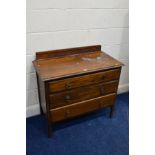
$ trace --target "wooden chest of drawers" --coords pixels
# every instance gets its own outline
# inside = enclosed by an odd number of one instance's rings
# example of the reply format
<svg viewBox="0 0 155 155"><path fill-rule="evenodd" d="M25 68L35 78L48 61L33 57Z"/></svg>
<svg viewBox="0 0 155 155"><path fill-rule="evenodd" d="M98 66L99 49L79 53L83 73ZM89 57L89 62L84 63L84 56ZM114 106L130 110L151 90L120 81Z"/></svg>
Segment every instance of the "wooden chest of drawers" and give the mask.
<svg viewBox="0 0 155 155"><path fill-rule="evenodd" d="M36 53L36 60L33 62L36 70L38 86L38 92L39 96L40 108L42 114L46 114L47 118L48 126L48 135L50 138L52 131L52 123L56 122L71 118L100 109L106 107L111 107L110 117L111 117L114 109L115 99L117 94L117 90L122 66L123 64L105 53L101 51L101 45L97 45L95 46L91 46L74 48L58 50L39 52Z"/></svg>

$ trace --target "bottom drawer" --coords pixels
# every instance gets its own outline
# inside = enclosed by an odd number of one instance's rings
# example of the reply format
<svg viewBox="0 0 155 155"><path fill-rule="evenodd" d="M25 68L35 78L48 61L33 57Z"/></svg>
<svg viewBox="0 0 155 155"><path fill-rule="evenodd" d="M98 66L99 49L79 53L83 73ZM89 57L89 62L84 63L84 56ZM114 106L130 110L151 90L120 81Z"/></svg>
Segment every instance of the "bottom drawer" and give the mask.
<svg viewBox="0 0 155 155"><path fill-rule="evenodd" d="M79 102L71 105L65 106L59 108L53 109L50 110L50 115L52 123L53 122L55 122L70 118L80 115L97 110L98 109L108 106L113 105L115 101L116 95L114 92L113 94L111 94L107 95L92 99L85 101Z"/></svg>

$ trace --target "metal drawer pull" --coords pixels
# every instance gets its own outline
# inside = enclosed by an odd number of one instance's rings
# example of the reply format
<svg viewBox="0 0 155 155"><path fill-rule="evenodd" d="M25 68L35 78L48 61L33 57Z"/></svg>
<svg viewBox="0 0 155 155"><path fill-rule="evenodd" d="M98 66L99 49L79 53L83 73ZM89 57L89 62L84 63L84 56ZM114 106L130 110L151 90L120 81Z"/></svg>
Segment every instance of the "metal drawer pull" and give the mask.
<svg viewBox="0 0 155 155"><path fill-rule="evenodd" d="M66 98L66 100L70 100L72 98L68 95L64 98Z"/></svg>
<svg viewBox="0 0 155 155"><path fill-rule="evenodd" d="M65 85L66 89L70 89L71 87L71 82L70 84L69 82Z"/></svg>

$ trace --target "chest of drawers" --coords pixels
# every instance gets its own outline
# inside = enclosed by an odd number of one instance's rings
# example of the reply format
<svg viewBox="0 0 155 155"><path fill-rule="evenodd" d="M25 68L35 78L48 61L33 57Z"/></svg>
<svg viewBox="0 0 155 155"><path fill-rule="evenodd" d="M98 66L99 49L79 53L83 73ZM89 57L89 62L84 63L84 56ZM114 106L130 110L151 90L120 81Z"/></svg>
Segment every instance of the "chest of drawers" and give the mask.
<svg viewBox="0 0 155 155"><path fill-rule="evenodd" d="M98 110L105 107L110 107L111 109L110 116L111 118L114 108L117 91L121 70L123 64L105 53L101 51L101 46L96 44L95 46L91 46L49 51L39 52L36 53L36 60L33 61L36 70L38 86L38 90L40 106L41 113L46 115L48 124L48 135L50 138L52 131L52 125L56 122L72 118L91 112Z"/></svg>

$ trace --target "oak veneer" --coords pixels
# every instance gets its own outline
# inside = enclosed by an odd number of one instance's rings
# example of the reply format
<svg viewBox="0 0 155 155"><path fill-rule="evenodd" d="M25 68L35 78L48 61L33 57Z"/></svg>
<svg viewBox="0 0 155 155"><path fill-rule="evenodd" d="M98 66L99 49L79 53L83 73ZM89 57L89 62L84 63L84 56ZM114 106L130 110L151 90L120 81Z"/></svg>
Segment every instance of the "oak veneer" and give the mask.
<svg viewBox="0 0 155 155"><path fill-rule="evenodd" d="M49 83L49 89L50 93L58 92L64 90L72 88L77 88L83 86L91 85L92 84L96 84L101 82L105 82L119 79L120 73L120 69L116 69L112 70L109 70L104 72L100 72L92 74L89 74L84 76L80 76L73 78L69 78L61 80L54 81Z"/></svg>
<svg viewBox="0 0 155 155"><path fill-rule="evenodd" d="M106 83L102 83L95 85L88 86L82 87L80 87L76 89L73 89L65 91L59 93L53 94L49 96L50 98L50 102L51 108L61 106L78 102L91 99L91 98L95 98L100 96L103 95L112 93L117 91L117 89L118 81L113 81L111 82Z"/></svg>
<svg viewBox="0 0 155 155"><path fill-rule="evenodd" d="M74 104L66 106L64 106L60 108L51 109L50 111L51 113L51 120L52 118L53 122L55 122L66 119L74 117L82 114L87 113L100 109L104 107L112 105L110 106L112 106L115 100L116 96L115 92L114 94L107 95L105 96L101 96L97 98L95 98L88 100L80 102L78 102Z"/></svg>
<svg viewBox="0 0 155 155"><path fill-rule="evenodd" d="M110 117L112 115L114 108L115 101L121 70L123 64L105 53L101 51L101 45L96 45L92 46L73 48L40 52L36 52L36 59L33 63L35 67L37 76L38 91L39 97L40 107L41 113L46 114L48 123L48 136L50 137L52 132L52 128L51 124L55 122L64 120L79 116L105 107L111 107Z"/></svg>

